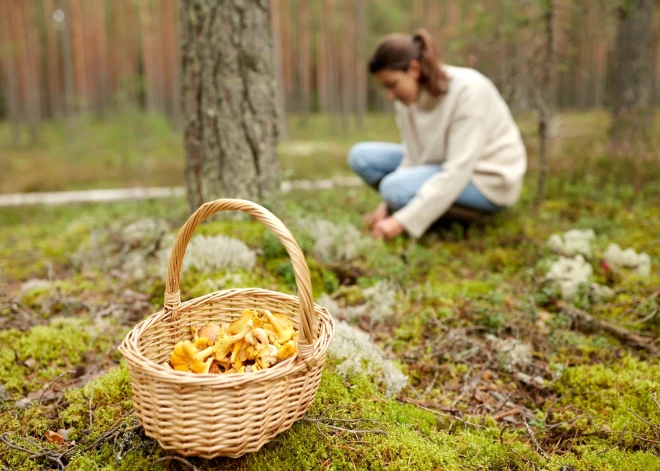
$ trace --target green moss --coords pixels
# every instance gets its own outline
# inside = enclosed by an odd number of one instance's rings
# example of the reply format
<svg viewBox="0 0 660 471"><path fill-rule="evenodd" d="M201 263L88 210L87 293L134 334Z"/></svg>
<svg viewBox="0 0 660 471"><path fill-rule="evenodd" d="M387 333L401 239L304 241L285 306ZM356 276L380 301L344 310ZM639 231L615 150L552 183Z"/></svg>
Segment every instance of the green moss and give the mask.
<svg viewBox="0 0 660 471"><path fill-rule="evenodd" d="M35 326L26 333L12 329L0 332L0 380L9 391L15 393L33 391L46 382L77 365L84 364L89 353L106 351L114 342L110 332L98 333L88 319L70 318L55 318L47 326ZM28 359L33 360L35 366L27 366L23 363Z"/></svg>
<svg viewBox="0 0 660 471"><path fill-rule="evenodd" d="M567 368L564 372L561 380L556 386L557 392L563 396L562 403L574 405L585 414L579 425L588 430L606 430L616 432L609 438L614 442L619 442L625 446L638 447L645 449L654 448L653 444L635 438L636 434L643 437L655 437L660 440L660 434L657 428L660 423L660 409L652 402L652 394L660 391L660 365L647 363L631 356L626 356L607 364L586 365ZM625 430L629 433L624 435L616 434Z"/></svg>

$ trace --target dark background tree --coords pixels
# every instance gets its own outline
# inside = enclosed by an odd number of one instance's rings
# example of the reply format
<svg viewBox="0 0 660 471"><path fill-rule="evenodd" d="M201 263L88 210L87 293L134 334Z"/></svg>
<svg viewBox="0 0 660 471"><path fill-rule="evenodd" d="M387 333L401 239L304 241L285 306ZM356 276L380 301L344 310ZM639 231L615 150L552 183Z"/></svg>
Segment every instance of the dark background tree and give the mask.
<svg viewBox="0 0 660 471"><path fill-rule="evenodd" d="M277 127L276 84L273 67L273 42L271 32L271 14L269 0L253 0L242 2L217 2L213 0L181 0L182 103L186 156L186 175L189 203L193 209L207 201L222 197L233 197L261 201L263 197L279 186L279 167L276 153Z"/></svg>
<svg viewBox="0 0 660 471"><path fill-rule="evenodd" d="M611 109L612 119L611 137L613 147L619 150L624 150L646 141L649 136L653 105L653 62L652 58L653 18L654 0L626 0L618 8L618 32L616 42L615 63L612 79Z"/></svg>

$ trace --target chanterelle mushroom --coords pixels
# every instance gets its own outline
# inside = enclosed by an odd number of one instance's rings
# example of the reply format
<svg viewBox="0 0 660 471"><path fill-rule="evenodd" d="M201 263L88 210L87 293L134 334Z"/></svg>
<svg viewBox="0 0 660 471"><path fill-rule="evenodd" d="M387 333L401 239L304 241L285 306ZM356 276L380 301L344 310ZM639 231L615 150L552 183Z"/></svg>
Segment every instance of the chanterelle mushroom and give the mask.
<svg viewBox="0 0 660 471"><path fill-rule="evenodd" d="M296 347L295 343L293 339L288 341L281 345L276 344L277 350L277 360L280 361L292 357L296 352Z"/></svg>
<svg viewBox="0 0 660 471"><path fill-rule="evenodd" d="M261 327L263 323L263 320L256 311L245 309L242 313L240 318L235 320L231 323L229 325L226 330L226 333L230 335L234 335L242 331L247 324L251 321L253 327Z"/></svg>
<svg viewBox="0 0 660 471"><path fill-rule="evenodd" d="M265 369L271 366L277 362L277 355L278 351L276 345L268 345L268 346L259 351L258 355L256 359L256 363L258 364L261 369Z"/></svg>
<svg viewBox="0 0 660 471"><path fill-rule="evenodd" d="M233 349L233 345L238 341L244 338L247 333L253 326L251 320L249 320L244 327L240 332L235 335L226 335L219 337L217 341L213 347L213 353L215 357L218 361L222 361Z"/></svg>
<svg viewBox="0 0 660 471"><path fill-rule="evenodd" d="M278 343L283 344L288 341L292 338L295 332L294 327L292 323L287 317L288 323L281 319L277 319L268 309L263 311L266 316L276 335L275 339Z"/></svg>
<svg viewBox="0 0 660 471"><path fill-rule="evenodd" d="M187 340L179 342L175 345L172 353L170 359L173 368L178 371L188 371L196 373L208 373L213 359L212 355L214 350L212 346L200 351L192 341ZM208 356L208 360L204 361Z"/></svg>
<svg viewBox="0 0 660 471"><path fill-rule="evenodd" d="M262 349L270 343L268 337L266 330L259 328L255 328L248 332L245 337L245 341L254 346L258 350Z"/></svg>

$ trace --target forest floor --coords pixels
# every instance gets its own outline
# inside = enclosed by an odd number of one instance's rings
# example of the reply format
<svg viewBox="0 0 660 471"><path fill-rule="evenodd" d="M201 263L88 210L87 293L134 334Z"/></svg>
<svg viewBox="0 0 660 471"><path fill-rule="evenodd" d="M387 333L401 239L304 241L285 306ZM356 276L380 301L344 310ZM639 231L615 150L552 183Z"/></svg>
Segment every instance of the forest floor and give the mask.
<svg viewBox="0 0 660 471"><path fill-rule="evenodd" d="M306 253L316 302L328 308L337 322L336 346L329 351L319 391L306 417L257 452L238 459L177 459L144 434L133 414L129 371L116 346L136 323L162 308L166 261L173 237L190 214L185 200L179 197L126 202L0 208L0 470L66 469L71 470L232 469L615 470L660 470L660 186L645 162L613 159L604 152L604 133L576 132L578 121L591 130L606 126L602 115L571 114L547 183L547 198L539 208L534 207L535 175L531 171L518 206L472 227L454 225L437 229L417 241L405 237L386 243L369 239L359 216L377 205L377 194L367 187L291 191L265 203L290 229ZM226 288L255 286L290 293L296 289L291 265L280 242L258 222L215 217L196 231L215 250L185 254L191 263L182 271L181 298L188 299ZM2 152L3 167L12 162L11 178L3 178L1 192L76 189L141 185L180 185L181 163L160 166L159 158L174 162L169 153L178 140L164 144L153 119L142 122L146 153L125 158L128 165L114 176L108 166L106 182L95 181L96 170L76 174L75 167L85 168L92 154L60 152L53 136L68 131L54 127L35 146L12 148L12 155L26 153L18 163ZM287 179L346 175L345 153L352 142L392 131L388 119L377 117L370 133L329 139L327 129L291 129L292 140L282 145L283 165ZM546 276L561 254L547 239L572 229L595 231L583 252L591 273L569 301ZM122 156L126 139L111 139L104 145L88 143L109 133L134 132L132 124L93 124L76 145ZM648 274L606 263L606 250L612 242L650 256L651 268ZM124 181L126 168L170 168L169 172L146 171L154 180ZM51 177L40 165L51 158L67 171ZM347 362L340 349L353 347L361 362ZM228 236L246 244L224 253ZM25 183L31 174L40 174L36 188ZM313 172L317 160L328 166ZM152 150L163 145L161 158Z"/></svg>

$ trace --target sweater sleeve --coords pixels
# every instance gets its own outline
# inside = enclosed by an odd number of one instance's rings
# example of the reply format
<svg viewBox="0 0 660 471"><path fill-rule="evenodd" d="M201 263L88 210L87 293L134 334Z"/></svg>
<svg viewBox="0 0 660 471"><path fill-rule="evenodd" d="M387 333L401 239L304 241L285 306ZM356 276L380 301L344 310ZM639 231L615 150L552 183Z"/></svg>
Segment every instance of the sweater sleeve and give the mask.
<svg viewBox="0 0 660 471"><path fill-rule="evenodd" d="M401 138L401 143L403 147L403 157L399 165L395 170L400 170L411 166L411 162L409 157L410 151L409 146L405 137L407 133L404 132L404 128L403 119L406 119L401 115L405 113L400 107L396 106L395 109L395 122L400 134Z"/></svg>
<svg viewBox="0 0 660 471"><path fill-rule="evenodd" d="M420 237L434 221L438 219L455 201L468 184L485 145L485 125L484 118L475 112L457 113L448 130L447 137L446 161L443 165L442 171L434 175L425 182L411 201L392 216L401 223L408 233L414 237Z"/></svg>

